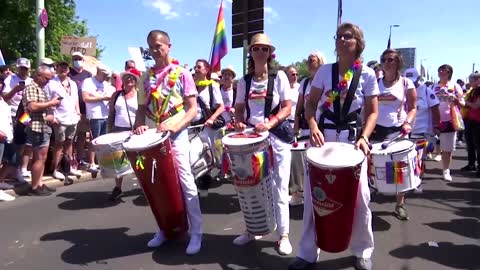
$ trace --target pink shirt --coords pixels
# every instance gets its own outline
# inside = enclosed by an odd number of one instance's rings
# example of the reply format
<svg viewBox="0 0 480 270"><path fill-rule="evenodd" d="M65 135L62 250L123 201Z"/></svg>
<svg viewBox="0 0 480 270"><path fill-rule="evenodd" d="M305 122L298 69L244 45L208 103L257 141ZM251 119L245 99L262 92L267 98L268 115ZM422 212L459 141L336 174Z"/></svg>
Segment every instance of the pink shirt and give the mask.
<svg viewBox="0 0 480 270"><path fill-rule="evenodd" d="M456 97L460 102L462 104L464 104L463 91L461 87L457 84L453 82L448 82L447 85L441 85L437 82L433 87L433 89L440 102L439 106L440 114L440 121L443 122L451 121L450 109L450 105Z"/></svg>

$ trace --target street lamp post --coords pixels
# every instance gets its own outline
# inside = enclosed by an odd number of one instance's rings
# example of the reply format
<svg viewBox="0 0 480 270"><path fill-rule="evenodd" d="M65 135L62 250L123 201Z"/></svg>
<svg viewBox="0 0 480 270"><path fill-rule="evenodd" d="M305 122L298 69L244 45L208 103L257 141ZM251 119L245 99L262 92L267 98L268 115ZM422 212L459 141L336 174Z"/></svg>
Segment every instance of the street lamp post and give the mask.
<svg viewBox="0 0 480 270"><path fill-rule="evenodd" d="M425 77L426 74L425 69L423 65L423 61L427 61L429 59L420 59L420 75L422 78Z"/></svg>
<svg viewBox="0 0 480 270"><path fill-rule="evenodd" d="M400 27L400 25L396 24L394 25L390 25L389 28L389 37L387 47L388 50L391 46L391 40L392 26L393 28Z"/></svg>

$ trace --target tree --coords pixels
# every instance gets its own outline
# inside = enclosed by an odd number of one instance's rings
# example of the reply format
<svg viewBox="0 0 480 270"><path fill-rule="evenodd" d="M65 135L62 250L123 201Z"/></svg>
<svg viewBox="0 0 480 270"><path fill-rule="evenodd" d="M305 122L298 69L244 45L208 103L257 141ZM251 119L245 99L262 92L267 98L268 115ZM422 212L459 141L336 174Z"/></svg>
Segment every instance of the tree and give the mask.
<svg viewBox="0 0 480 270"><path fill-rule="evenodd" d="M303 59L302 61L298 61L293 64L296 66L296 67L298 75L298 78L304 78L309 76L307 59Z"/></svg>
<svg viewBox="0 0 480 270"><path fill-rule="evenodd" d="M31 0L3 0L1 5L0 14L2 21L0 25L0 48L7 63L13 62L20 57L24 57L29 59L36 63L37 58L35 1ZM88 32L86 20L81 20L75 13L75 0L49 0L45 2L45 8L48 12L49 18L48 26L45 30L45 56L57 61L62 60L70 61L71 57L60 54L60 44L62 36L87 36ZM97 46L97 53L96 57L99 58L103 48Z"/></svg>

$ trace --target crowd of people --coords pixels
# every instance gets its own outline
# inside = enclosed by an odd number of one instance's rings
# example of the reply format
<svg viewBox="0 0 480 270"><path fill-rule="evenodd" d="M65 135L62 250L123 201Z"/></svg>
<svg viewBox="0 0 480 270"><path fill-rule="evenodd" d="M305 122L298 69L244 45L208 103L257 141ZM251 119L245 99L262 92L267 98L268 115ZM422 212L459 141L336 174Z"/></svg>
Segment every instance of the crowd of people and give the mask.
<svg viewBox="0 0 480 270"><path fill-rule="evenodd" d="M341 142L353 144L368 156L371 144L393 139L400 135L407 139L423 138L436 148L430 153L425 153L421 160L429 157L442 163L444 181L453 181L450 171L453 153L459 140L467 143L468 163L461 171L475 171L480 176L480 137L474 135L480 132L480 73L471 73L468 84L461 85L453 81L453 67L447 64L438 67L438 83L424 82L415 68L403 70L403 57L396 49L388 49L379 55L380 62L363 63L362 54L365 44L362 30L354 24L344 23L336 30L335 45L338 61L329 65L321 52L314 52L307 56L308 77L299 78L297 68L291 65L274 72L271 65L275 49L266 34L255 34L249 45L248 73L239 79L231 66L214 73L207 60L197 59L192 73L169 58L170 38L166 32L154 30L149 33L147 40L155 64L144 75L137 70L134 61L128 60L122 73L113 73L107 65L99 64L94 75L83 69L83 55L77 52L72 55L72 62L55 62L48 58L43 59L32 74L29 59L19 58L13 73L8 66L1 67L0 97L0 154L1 160L0 189L10 189L13 182L4 180L13 178L19 183L31 182L29 196L46 196L56 192L54 188L46 186L42 180L46 170L67 185L74 181L68 175L80 175L81 168L95 173L99 169L91 141L109 132L132 131L140 135L150 128L171 132L175 159L189 219L191 236L186 253L192 255L198 253L202 244L202 218L200 210L199 193L206 195L211 180L204 177L195 183L188 158L188 126L203 125L200 136L213 150L219 129L229 124L238 132L252 126L258 132L268 131L273 154L273 198L278 235L277 250L280 255L292 254L293 249L289 239L289 205L304 204L304 226L297 256L288 269L308 269L318 260L319 250L316 246L310 185L305 168L305 152L292 152L291 134L282 132L292 130L297 140L305 136L315 148L330 142ZM371 269L374 240L371 222L369 173L365 162L361 172L351 244L351 249L356 258L356 269ZM406 193L398 191L394 213L401 220L409 220L405 205ZM122 178L118 177L107 199L116 201L122 194ZM245 231L232 242L240 246L260 238ZM168 240L160 229L148 243L148 247L158 247ZM0 200L14 200L12 196L0 191ZM342 107L343 116L339 117L338 107ZM178 120L169 121L179 114ZM420 162L423 171L426 163Z"/></svg>

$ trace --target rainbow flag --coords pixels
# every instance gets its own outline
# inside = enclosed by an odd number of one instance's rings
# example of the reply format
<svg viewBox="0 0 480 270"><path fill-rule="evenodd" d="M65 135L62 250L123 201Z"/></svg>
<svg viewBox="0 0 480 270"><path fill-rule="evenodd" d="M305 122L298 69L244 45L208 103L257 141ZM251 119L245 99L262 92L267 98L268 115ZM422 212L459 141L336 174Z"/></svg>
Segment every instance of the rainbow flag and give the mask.
<svg viewBox="0 0 480 270"><path fill-rule="evenodd" d="M389 184L403 184L403 168L407 167L409 165L402 161L393 161L391 162L386 162L386 183Z"/></svg>
<svg viewBox="0 0 480 270"><path fill-rule="evenodd" d="M253 155L252 156L252 163L253 173L254 179L255 179L259 182L266 177L269 176L270 165L269 160L269 152L267 151L261 151L263 152L258 152Z"/></svg>
<svg viewBox="0 0 480 270"><path fill-rule="evenodd" d="M212 49L211 62L212 72L221 71L221 59L227 54L228 50L226 33L225 28L225 23L223 11L223 0L222 0L220 4L215 33L212 46L214 48Z"/></svg>
<svg viewBox="0 0 480 270"><path fill-rule="evenodd" d="M19 118L19 122L20 122L25 125L29 125L31 121L31 119L28 113L26 112L24 112Z"/></svg>

